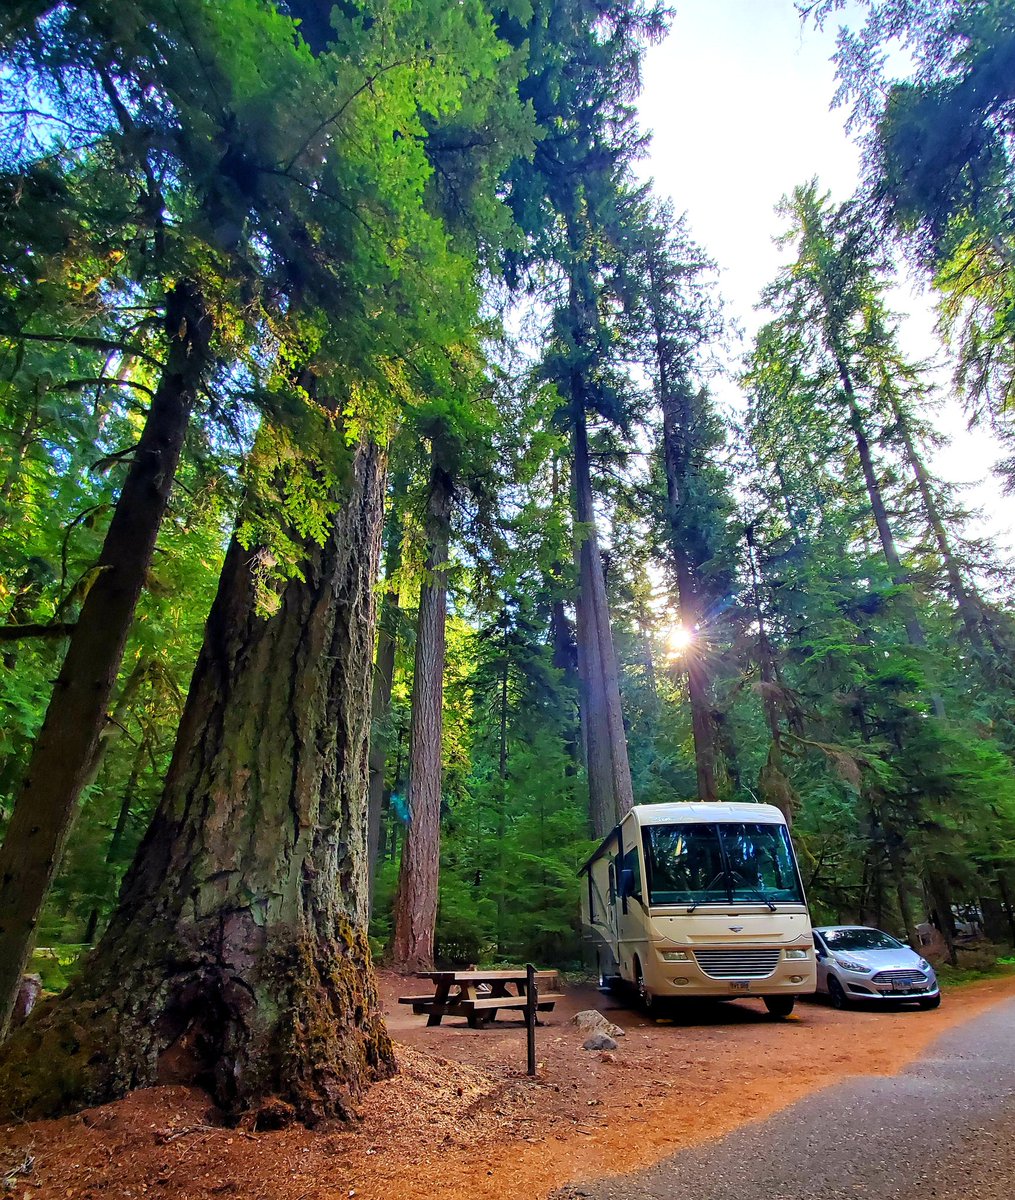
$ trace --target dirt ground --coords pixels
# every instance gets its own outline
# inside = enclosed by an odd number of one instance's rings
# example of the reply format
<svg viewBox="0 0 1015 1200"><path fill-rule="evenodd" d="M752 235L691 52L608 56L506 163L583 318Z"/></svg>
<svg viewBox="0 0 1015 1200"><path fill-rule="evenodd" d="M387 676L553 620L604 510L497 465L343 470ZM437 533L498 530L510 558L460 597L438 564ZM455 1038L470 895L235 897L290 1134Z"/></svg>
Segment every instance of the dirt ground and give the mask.
<svg viewBox="0 0 1015 1200"><path fill-rule="evenodd" d="M309 1130L297 1128L255 1134L219 1126L207 1096L193 1088L165 1087L138 1092L120 1102L53 1122L38 1122L0 1130L0 1191L22 1200L104 1200L164 1196L179 1200L422 1200L437 1196L451 1200L515 1193L537 1198L564 1184L630 1170L764 1116L847 1075L897 1072L942 1031L1015 992L1015 977L990 980L951 991L938 1011L837 1011L817 1002L801 1004L788 1022L768 1020L760 1002L745 1000L701 1011L676 1023L652 1023L592 989L573 988L537 1031L539 1071L535 1080L525 1076L525 1027L514 1013L479 1031L454 1018L433 1029L396 1002L399 992L416 990L411 981L382 977L382 992L401 1067L400 1075L371 1089L355 1127ZM614 1052L586 1052L571 1016L596 1006L627 1031Z"/></svg>

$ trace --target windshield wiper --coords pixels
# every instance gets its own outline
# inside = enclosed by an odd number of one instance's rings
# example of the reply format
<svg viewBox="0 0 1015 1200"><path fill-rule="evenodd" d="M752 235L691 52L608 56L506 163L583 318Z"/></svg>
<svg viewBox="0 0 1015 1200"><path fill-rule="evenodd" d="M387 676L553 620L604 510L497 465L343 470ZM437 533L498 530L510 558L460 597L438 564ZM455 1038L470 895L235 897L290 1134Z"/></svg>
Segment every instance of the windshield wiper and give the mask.
<svg viewBox="0 0 1015 1200"><path fill-rule="evenodd" d="M755 888L754 889L748 888L747 890L753 893L760 900L766 904L772 912L777 911L777 905L767 896L763 890Z"/></svg>
<svg viewBox="0 0 1015 1200"><path fill-rule="evenodd" d="M705 888L698 890L702 893L707 893L718 882L726 877L726 871L724 870L718 873L709 883ZM700 903L700 899L695 899L687 910L687 913L693 913Z"/></svg>
<svg viewBox="0 0 1015 1200"><path fill-rule="evenodd" d="M744 885L743 890L750 891L760 900L768 906L771 911L776 912L777 908L774 902L768 897L763 888L752 887L744 876L739 872L731 868L730 871L731 883L730 894L735 897L736 885L738 882Z"/></svg>

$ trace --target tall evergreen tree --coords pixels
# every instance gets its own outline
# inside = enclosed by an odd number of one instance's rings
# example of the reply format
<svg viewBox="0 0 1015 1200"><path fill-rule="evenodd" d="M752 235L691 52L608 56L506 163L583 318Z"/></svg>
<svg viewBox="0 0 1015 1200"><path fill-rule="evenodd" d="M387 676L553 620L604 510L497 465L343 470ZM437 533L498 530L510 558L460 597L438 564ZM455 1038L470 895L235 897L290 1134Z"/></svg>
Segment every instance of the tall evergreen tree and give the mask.
<svg viewBox="0 0 1015 1200"><path fill-rule="evenodd" d="M272 382L279 407L259 433L248 473L248 497L227 559L159 811L124 886L117 912L76 987L7 1043L2 1067L8 1111L44 1111L97 1100L153 1080L166 1055L179 1058L183 1078L212 1078L217 1097L232 1110L253 1106L267 1093L286 1095L303 1118L344 1113L366 1082L391 1066L374 999L364 930L368 693L373 637L373 587L381 521L385 441L398 407L413 396L409 373L433 376L476 321L475 259L433 212L424 127L459 109L473 79L486 99L504 51L479 7L452 13L372 6L369 21L336 24L332 48L313 59L286 17L252 3L242 39L204 10L193 15L205 50L224 76L242 50L256 80L271 48L294 69L279 76L303 104L287 122L288 108L261 110L271 136L243 178L280 222L273 229L286 248L283 298L275 326L289 335ZM100 1053L68 1051L64 1032L88 1013ZM526 124L505 119L503 154L519 153ZM382 109L369 100L369 82L380 73L386 78L388 102ZM478 191L478 212L496 213L490 173ZM311 213L298 225L291 194L310 197ZM271 147L283 139L289 155L269 168ZM159 36L181 31L170 20ZM331 237L347 238L339 255Z"/></svg>

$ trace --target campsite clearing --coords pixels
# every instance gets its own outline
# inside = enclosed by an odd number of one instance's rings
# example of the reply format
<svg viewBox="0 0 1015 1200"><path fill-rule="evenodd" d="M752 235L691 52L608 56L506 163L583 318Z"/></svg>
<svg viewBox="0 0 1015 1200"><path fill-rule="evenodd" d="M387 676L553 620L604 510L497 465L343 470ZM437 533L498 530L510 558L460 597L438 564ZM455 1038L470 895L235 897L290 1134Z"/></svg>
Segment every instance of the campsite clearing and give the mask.
<svg viewBox="0 0 1015 1200"><path fill-rule="evenodd" d="M369 1090L357 1126L308 1129L296 1126L265 1133L220 1126L204 1092L169 1086L136 1092L124 1100L62 1120L11 1127L0 1133L0 1176L32 1160L30 1172L14 1175L15 1194L81 1200L115 1200L172 1195L175 1200L378 1200L397 1195L403 1200L462 1200L509 1190L540 1198L568 1182L628 1171L767 1115L843 1077L894 1073L918 1055L937 1035L1015 993L1015 977L992 978L951 991L937 1012L836 1011L821 1003L806 1003L786 1022L772 1023L759 1001L740 1001L703 1011L687 1024L654 1023L590 988L569 988L538 1034L539 1073L533 1081L525 1077L525 1031L519 1022L475 1031L458 1022L431 1029L396 1002L407 980L383 974L381 982L391 1032L396 1041L402 1073ZM627 1031L615 1053L583 1052L583 1034L569 1021L576 1011L596 1006Z"/></svg>

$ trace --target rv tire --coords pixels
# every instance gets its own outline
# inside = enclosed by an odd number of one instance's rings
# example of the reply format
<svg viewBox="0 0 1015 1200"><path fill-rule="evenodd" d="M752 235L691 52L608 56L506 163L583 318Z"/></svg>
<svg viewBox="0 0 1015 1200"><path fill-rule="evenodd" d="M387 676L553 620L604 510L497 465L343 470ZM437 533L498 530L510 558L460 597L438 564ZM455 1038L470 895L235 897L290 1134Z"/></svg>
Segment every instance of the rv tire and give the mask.
<svg viewBox="0 0 1015 1200"><path fill-rule="evenodd" d="M764 997L764 1003L769 1014L774 1018L781 1019L790 1016L793 1011L796 997L792 995L788 996L770 996Z"/></svg>
<svg viewBox="0 0 1015 1200"><path fill-rule="evenodd" d="M649 1016L657 1016L658 1004L646 985L640 960L636 957L634 962L635 968L635 986L638 1005Z"/></svg>

